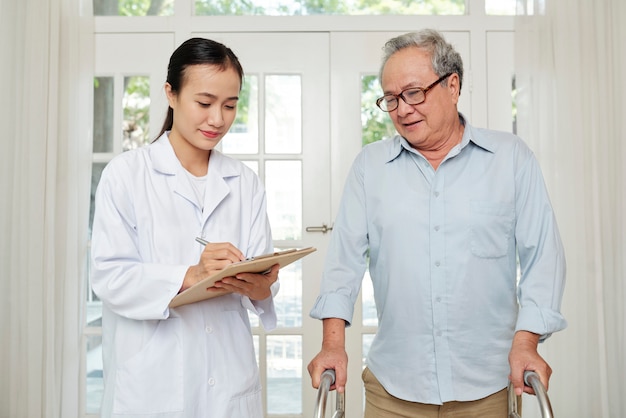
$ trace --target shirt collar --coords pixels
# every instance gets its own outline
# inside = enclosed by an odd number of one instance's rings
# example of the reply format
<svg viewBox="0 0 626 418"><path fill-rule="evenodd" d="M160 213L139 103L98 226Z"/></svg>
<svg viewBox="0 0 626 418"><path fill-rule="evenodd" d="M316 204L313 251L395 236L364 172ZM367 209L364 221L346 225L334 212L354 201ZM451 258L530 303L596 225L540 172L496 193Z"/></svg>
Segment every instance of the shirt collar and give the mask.
<svg viewBox="0 0 626 418"><path fill-rule="evenodd" d="M466 147L470 142L479 147L489 152L494 153L497 147L496 139L489 135L479 135L477 129L467 123L465 117L459 112L459 120L465 127L462 139L460 144L459 151ZM399 156L403 150L414 153L418 153L408 142L405 138L399 135L397 135L390 140L393 142L389 149L389 154L386 162L391 162Z"/></svg>

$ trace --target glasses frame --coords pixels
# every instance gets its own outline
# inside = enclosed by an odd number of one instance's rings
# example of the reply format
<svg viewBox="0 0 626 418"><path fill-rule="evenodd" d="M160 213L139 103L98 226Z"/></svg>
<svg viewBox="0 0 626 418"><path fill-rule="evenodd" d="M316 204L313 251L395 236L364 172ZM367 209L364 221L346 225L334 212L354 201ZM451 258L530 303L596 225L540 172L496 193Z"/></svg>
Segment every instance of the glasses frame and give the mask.
<svg viewBox="0 0 626 418"><path fill-rule="evenodd" d="M455 72L450 72L440 78L428 86L424 88L418 87L411 87L403 90L398 94L387 94L381 97L376 100L376 104L382 111L387 112L391 112L397 109L399 105L399 100L397 99L402 99L406 104L411 105L417 105L422 103L426 100L426 96L427 92L453 74ZM422 96L421 100L411 104L403 94L408 91L413 90L417 91L422 92ZM392 96L396 99L396 106L391 109L387 108L388 109L383 108L381 105L385 97L389 97Z"/></svg>

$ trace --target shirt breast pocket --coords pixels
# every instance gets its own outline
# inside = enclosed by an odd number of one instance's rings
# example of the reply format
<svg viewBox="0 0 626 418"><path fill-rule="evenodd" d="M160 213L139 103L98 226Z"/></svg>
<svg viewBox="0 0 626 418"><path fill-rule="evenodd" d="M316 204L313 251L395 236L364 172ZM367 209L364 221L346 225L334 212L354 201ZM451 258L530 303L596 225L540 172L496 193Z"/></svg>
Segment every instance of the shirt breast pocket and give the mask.
<svg viewBox="0 0 626 418"><path fill-rule="evenodd" d="M473 255L482 258L498 258L506 255L512 242L514 225L514 206L510 204L486 201L470 201L470 208L471 223L470 234L470 248Z"/></svg>

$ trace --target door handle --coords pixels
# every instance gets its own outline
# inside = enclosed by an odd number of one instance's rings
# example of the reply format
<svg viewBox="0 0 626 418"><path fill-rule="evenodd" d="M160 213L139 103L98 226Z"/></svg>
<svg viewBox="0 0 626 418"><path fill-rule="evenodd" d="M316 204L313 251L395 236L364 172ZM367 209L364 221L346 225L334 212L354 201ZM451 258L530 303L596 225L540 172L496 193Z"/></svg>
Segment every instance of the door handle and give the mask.
<svg viewBox="0 0 626 418"><path fill-rule="evenodd" d="M324 234L333 229L333 227L323 223L322 226L310 226L305 228L306 232L320 232L324 233Z"/></svg>

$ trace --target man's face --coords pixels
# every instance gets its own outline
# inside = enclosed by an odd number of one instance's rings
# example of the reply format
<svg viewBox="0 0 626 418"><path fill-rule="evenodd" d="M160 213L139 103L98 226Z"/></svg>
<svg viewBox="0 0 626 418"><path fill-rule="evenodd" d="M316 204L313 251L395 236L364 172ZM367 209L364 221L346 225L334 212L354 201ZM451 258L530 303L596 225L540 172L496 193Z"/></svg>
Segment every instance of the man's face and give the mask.
<svg viewBox="0 0 626 418"><path fill-rule="evenodd" d="M458 124L458 117L457 106L459 94L459 79L457 74L453 74L445 80L434 86L427 92L425 101L417 105L408 105L400 98L397 108L389 113L396 129L416 150L433 151L442 147L449 141L454 129ZM405 89L419 87L424 88L436 81L439 77L433 70L429 53L415 47L410 47L401 50L392 55L384 66L381 83L385 94L398 94Z"/></svg>

